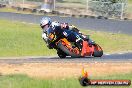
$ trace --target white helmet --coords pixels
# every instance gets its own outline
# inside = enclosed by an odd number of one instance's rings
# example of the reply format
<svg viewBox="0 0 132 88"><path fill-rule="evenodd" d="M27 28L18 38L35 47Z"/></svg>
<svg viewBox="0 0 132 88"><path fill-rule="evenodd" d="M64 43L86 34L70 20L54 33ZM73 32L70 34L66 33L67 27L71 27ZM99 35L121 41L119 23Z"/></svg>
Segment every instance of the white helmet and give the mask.
<svg viewBox="0 0 132 88"><path fill-rule="evenodd" d="M60 23L56 21L55 21L51 23L51 26L54 27L60 26Z"/></svg>
<svg viewBox="0 0 132 88"><path fill-rule="evenodd" d="M51 23L51 19L48 17L43 17L40 22L40 25L42 28L46 25L50 25Z"/></svg>

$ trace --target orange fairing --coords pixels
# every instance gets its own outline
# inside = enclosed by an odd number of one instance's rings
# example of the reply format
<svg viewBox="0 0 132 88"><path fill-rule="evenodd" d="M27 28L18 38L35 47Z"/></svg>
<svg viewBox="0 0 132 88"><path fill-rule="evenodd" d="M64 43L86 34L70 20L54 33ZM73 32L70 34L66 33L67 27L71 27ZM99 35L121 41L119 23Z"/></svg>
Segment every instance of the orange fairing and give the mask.
<svg viewBox="0 0 132 88"><path fill-rule="evenodd" d="M67 47L67 49L74 53L78 55L80 53L78 48L77 47L73 48L72 44L65 38L64 38L62 39L61 40L63 45Z"/></svg>
<svg viewBox="0 0 132 88"><path fill-rule="evenodd" d="M81 55L82 56L88 55L88 57L91 53L90 50L91 52L89 45L88 47L88 42L87 41L83 41L83 45Z"/></svg>
<svg viewBox="0 0 132 88"><path fill-rule="evenodd" d="M94 50L94 46L92 45L93 46L89 46L89 43L87 41L83 41L83 45L82 49L81 56L91 56L93 54Z"/></svg>
<svg viewBox="0 0 132 88"><path fill-rule="evenodd" d="M95 48L95 50L100 51L102 51L102 48L98 45L94 46Z"/></svg>

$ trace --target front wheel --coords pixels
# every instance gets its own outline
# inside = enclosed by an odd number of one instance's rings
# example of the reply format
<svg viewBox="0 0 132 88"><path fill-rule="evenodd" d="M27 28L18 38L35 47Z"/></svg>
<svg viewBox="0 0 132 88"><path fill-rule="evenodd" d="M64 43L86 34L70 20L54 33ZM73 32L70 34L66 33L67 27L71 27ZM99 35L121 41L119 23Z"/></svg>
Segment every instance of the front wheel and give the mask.
<svg viewBox="0 0 132 88"><path fill-rule="evenodd" d="M103 55L103 51L98 51L94 50L93 56L96 57L101 57Z"/></svg>
<svg viewBox="0 0 132 88"><path fill-rule="evenodd" d="M97 44L94 45L94 49L93 56L96 57L101 57L103 55L103 51L101 47Z"/></svg>

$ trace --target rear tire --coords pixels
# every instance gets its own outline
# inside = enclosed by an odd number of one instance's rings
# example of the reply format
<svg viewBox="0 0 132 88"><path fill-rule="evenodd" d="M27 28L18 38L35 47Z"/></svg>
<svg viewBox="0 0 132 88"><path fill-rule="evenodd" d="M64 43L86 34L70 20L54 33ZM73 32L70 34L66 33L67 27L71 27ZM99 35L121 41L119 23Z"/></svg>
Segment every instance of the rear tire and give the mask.
<svg viewBox="0 0 132 88"><path fill-rule="evenodd" d="M57 45L57 47L67 54L68 56L75 57L80 57L80 55L78 55L70 51L63 45L61 41L59 41Z"/></svg>
<svg viewBox="0 0 132 88"><path fill-rule="evenodd" d="M57 53L60 58L66 58L67 55L62 51L60 50L58 50Z"/></svg>

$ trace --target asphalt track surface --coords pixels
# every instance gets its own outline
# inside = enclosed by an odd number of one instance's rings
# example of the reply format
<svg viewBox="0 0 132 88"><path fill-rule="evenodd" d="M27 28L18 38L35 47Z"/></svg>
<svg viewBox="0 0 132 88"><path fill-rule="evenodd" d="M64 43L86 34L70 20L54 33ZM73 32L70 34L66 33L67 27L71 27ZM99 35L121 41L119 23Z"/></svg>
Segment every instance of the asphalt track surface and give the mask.
<svg viewBox="0 0 132 88"><path fill-rule="evenodd" d="M88 29L99 31L105 31L115 33L122 33L131 35L132 33L132 21L128 21L112 20L99 19L87 18L81 18L65 17L51 16L52 19L58 21L63 22L67 22L71 24L77 25L79 28ZM1 63L17 64L26 63L51 63L62 62L85 63L94 62L92 63L99 62L128 62L132 63L132 53L121 53L117 54L103 55L102 57L98 58L93 57L77 58L72 58L68 57L64 59L60 59L60 58L56 56L54 57L30 57L19 59L8 59L6 58L2 59L1 57L0 62ZM15 21L13 20L18 21L32 23L39 24L40 19L44 16L40 15L38 15L26 14L27 15L22 14L12 13L4 12L0 12L0 19L5 19Z"/></svg>
<svg viewBox="0 0 132 88"><path fill-rule="evenodd" d="M127 34L131 35L132 33L132 20L121 20L123 21L119 20L107 19L108 20L104 19L90 18L81 18L67 17L51 16L50 15L51 19L61 22L69 22L67 23L72 24L78 27L79 28L83 29L87 29L99 31L104 31L114 33L120 33ZM41 18L45 16L41 15L25 14L12 13L8 12L0 12L0 19L5 19L18 21L30 23L35 23L39 24Z"/></svg>
<svg viewBox="0 0 132 88"><path fill-rule="evenodd" d="M2 59L1 57L0 62L1 63L16 64L31 63L122 63L120 62L125 63L125 62L129 63L132 63L132 53L121 53L119 54L104 55L101 57L93 57L77 58L73 58L69 57L62 59L60 59L60 58L56 56L52 57L30 57L18 59L19 58L15 59L4 59L6 58Z"/></svg>

